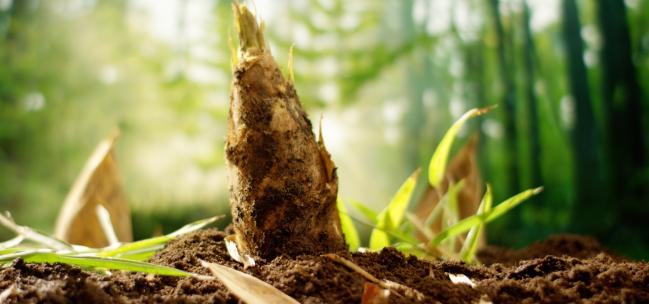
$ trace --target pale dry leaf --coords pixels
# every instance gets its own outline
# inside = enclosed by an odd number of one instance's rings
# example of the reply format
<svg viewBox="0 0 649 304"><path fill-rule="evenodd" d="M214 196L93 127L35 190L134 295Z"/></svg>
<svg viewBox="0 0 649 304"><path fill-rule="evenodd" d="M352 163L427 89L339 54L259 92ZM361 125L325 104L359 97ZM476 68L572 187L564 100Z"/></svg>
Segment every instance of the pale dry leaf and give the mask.
<svg viewBox="0 0 649 304"><path fill-rule="evenodd" d="M132 231L130 211L122 187L116 160L114 156L113 147L117 136L115 135L103 141L98 145L81 172L67 196L58 217L55 229L55 236L70 243L82 245L95 248L108 246L109 242L101 226L95 210L96 206L102 204L108 211L117 237L120 242L127 242L132 241Z"/></svg>
<svg viewBox="0 0 649 304"><path fill-rule="evenodd" d="M217 279L223 283L232 293L247 304L282 304L284 303L299 304L299 302L271 285L259 279L247 274L228 267L213 263L206 262L201 260L201 265L209 269Z"/></svg>

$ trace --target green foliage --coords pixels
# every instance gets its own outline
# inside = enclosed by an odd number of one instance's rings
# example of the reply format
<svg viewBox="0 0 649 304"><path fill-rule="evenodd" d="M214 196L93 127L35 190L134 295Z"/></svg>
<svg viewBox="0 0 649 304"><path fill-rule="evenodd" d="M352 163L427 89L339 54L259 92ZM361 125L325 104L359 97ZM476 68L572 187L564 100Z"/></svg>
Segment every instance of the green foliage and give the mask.
<svg viewBox="0 0 649 304"><path fill-rule="evenodd" d="M346 207L342 199L338 198L337 201L337 208L339 213L341 226L344 235L350 251L355 251L359 248L360 244L360 238L356 229L349 215Z"/></svg>
<svg viewBox="0 0 649 304"><path fill-rule="evenodd" d="M398 230L415 188L417 179L421 171L417 170L411 174L401 186L387 206L377 215L376 222L376 227L371 234L369 244L370 249L375 250L379 250L390 245L389 237L387 231L391 231L393 232Z"/></svg>
<svg viewBox="0 0 649 304"><path fill-rule="evenodd" d="M426 217L425 221L421 222L417 217L406 212L408 205L415 188L419 170L416 170L403 184L386 207L377 215L369 208L358 202L353 205L366 217L376 219L369 241L369 250L378 250L391 245L404 252L450 258L458 258L468 263L474 262L480 235L484 229L485 224L503 215L519 204L540 192L542 188L526 190L506 200L492 208L493 200L491 186L487 185L487 190L481 201L476 214L459 220L459 193L464 185L464 180L455 183L449 181L448 189L434 208ZM470 110L460 117L447 132L433 154L429 168L429 181L434 190L439 187L446 173L446 165L452 144L460 128L470 119L486 113L494 107ZM404 216L409 219L410 223L429 240L419 245L417 240L405 233L401 223ZM346 210L339 199L339 212L344 225L343 230L356 231ZM435 236L429 226L442 215L442 231ZM455 248L459 235L469 231L460 251L456 252ZM390 236L402 241L395 243L391 242Z"/></svg>
<svg viewBox="0 0 649 304"><path fill-rule="evenodd" d="M485 223L483 222L478 225L472 227L469 231L466 238L460 251L460 259L466 262L470 263L474 261L476 253L477 253L479 238L481 234L484 229ZM482 214L491 210L493 201L492 194L491 186L487 184L487 189L482 199L477 211L477 214Z"/></svg>
<svg viewBox="0 0 649 304"><path fill-rule="evenodd" d="M472 109L462 115L451 127L446 133L438 145L431 158L428 169L428 178L429 182L432 187L438 187L443 180L449 155L450 153L451 147L458 133L464 124L470 119L485 114L495 107L494 106L486 108L478 109Z"/></svg>
<svg viewBox="0 0 649 304"><path fill-rule="evenodd" d="M491 210L465 218L455 224L440 232L435 238L430 241L430 244L434 246L439 244L448 239L456 236L469 230L473 227L485 223L487 223L501 216L516 206L533 196L541 192L543 188L535 188L526 190L514 196L513 196L499 204Z"/></svg>
<svg viewBox="0 0 649 304"><path fill-rule="evenodd" d="M9 263L15 259L20 258L27 263L62 263L81 267L86 269L97 270L101 270L105 269L147 273L151 274L171 276L192 276L193 274L175 268L138 261L123 259L93 256L76 256L52 252L40 252L37 250L28 250L22 252L4 255L0 255L0 263L4 264Z"/></svg>

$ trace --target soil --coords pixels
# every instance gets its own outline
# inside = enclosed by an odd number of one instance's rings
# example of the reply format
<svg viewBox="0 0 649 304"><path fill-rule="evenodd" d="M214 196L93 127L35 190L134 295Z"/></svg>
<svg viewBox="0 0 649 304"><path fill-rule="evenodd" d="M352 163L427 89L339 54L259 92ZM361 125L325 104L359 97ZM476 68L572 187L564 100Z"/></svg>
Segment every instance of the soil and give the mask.
<svg viewBox="0 0 649 304"><path fill-rule="evenodd" d="M485 266L472 266L457 262L427 261L405 256L390 247L376 253L357 253L339 252L340 256L352 261L380 279L392 281L416 290L424 295L424 299L390 296L389 303L524 303L649 303L649 266L648 262L630 261L611 255L593 239L577 236L565 235L552 237L522 250L509 250L501 248L486 248L479 255ZM89 272L76 267L58 264L27 264L18 259L0 272L0 303L236 303L240 302L218 281L156 276L135 273L113 272L109 275ZM199 260L217 263L247 272L273 285L302 303L360 303L366 281L361 275L325 257L304 255L293 258L281 255L269 261L257 260L258 265L244 270L241 265L229 258L223 240L225 233L211 229L190 234L173 241L150 261L201 274L209 274L208 270L200 266ZM475 286L451 283L448 274L464 274L475 282Z"/></svg>

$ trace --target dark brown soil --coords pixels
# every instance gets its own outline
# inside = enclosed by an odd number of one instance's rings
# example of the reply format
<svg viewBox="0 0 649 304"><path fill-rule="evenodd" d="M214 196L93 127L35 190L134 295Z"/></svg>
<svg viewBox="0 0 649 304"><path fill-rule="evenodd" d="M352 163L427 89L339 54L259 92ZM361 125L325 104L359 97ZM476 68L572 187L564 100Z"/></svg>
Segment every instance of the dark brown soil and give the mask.
<svg viewBox="0 0 649 304"><path fill-rule="evenodd" d="M424 301L415 301L411 298L390 297L390 303L477 303L482 300L497 303L649 303L649 264L645 262L634 262L612 257L593 239L575 236L557 236L518 251L490 248L481 253L480 257L488 266L470 266L456 262L431 262L405 256L393 249L386 249L378 253L339 253L339 255L354 262L378 278L393 281L417 290L425 296ZM239 303L218 280L201 280L193 278L177 278L115 272L111 275L99 274L64 265L44 265L28 264L18 260L0 272L0 303ZM320 256L301 256L294 258L280 256L270 261L258 261L258 265L245 271L271 284L303 303L360 303L366 281L362 276L331 260ZM241 266L229 258L223 242L224 233L213 230L205 230L173 241L150 261L202 274L210 273L199 265L200 259L243 270ZM475 288L462 284L453 284L447 274L464 274L476 283Z"/></svg>

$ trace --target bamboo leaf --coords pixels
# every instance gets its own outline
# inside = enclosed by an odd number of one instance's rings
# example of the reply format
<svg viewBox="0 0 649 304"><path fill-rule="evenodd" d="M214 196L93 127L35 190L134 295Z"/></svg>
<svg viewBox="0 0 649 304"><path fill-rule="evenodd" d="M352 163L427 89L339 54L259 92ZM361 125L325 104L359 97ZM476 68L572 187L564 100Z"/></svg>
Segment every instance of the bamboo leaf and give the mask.
<svg viewBox="0 0 649 304"><path fill-rule="evenodd" d="M97 254L98 256L109 257L120 257L125 258L134 253L138 253L144 250L155 248L165 244L171 240L181 235L196 231L224 217L223 215L213 217L196 221L186 225L171 233L166 235L129 243L124 244L116 248L103 251Z"/></svg>
<svg viewBox="0 0 649 304"><path fill-rule="evenodd" d="M526 190L506 200L487 212L471 216L464 219L452 226L439 233L431 242L432 246L437 246L443 241L449 238L456 236L469 230L474 226L483 223L487 223L499 217L526 200L542 191L542 187Z"/></svg>
<svg viewBox="0 0 649 304"><path fill-rule="evenodd" d="M478 241L483 230L484 230L485 223L480 223L480 224L471 228L464 243L460 252L460 256L462 260L467 263L471 263L474 261L478 246ZM493 198L492 197L492 190L490 185L487 185L487 189L479 206L476 214L481 214L485 212L489 212L491 210Z"/></svg>
<svg viewBox="0 0 649 304"><path fill-rule="evenodd" d="M79 256L74 256L59 254L52 252L47 252L36 250L0 256L0 262L7 263L18 257L22 258L26 263L62 263L81 267L97 269L105 269L120 270L170 276L192 276L194 274L170 267L137 261L105 257Z"/></svg>
<svg viewBox="0 0 649 304"><path fill-rule="evenodd" d="M450 151L454 140L462 126L470 119L484 114L492 110L495 106L483 108L475 108L468 111L461 116L448 130L438 145L431 158L429 165L428 172L429 182L432 187L438 187L443 180Z"/></svg>
<svg viewBox="0 0 649 304"><path fill-rule="evenodd" d="M411 174L398 190L390 202L378 216L376 227L372 232L370 239L370 250L379 250L390 244L386 231L393 231L397 230L403 218L409 202L413 193L420 170L418 169Z"/></svg>
<svg viewBox="0 0 649 304"><path fill-rule="evenodd" d="M357 231L349 215L346 207L344 203L341 198L337 198L337 206L339 213L341 225L342 230L350 251L356 251L360 246L360 239Z"/></svg>
<svg viewBox="0 0 649 304"><path fill-rule="evenodd" d="M283 303L300 304L296 300L269 284L248 274L218 264L201 261L202 265L207 268L235 295L244 302L250 304L266 304Z"/></svg>
<svg viewBox="0 0 649 304"><path fill-rule="evenodd" d="M376 225L376 223L378 215L375 211L368 207L366 205L359 201L355 200L351 199L353 200L350 200L350 204L364 216L367 220L371 222L371 224Z"/></svg>

